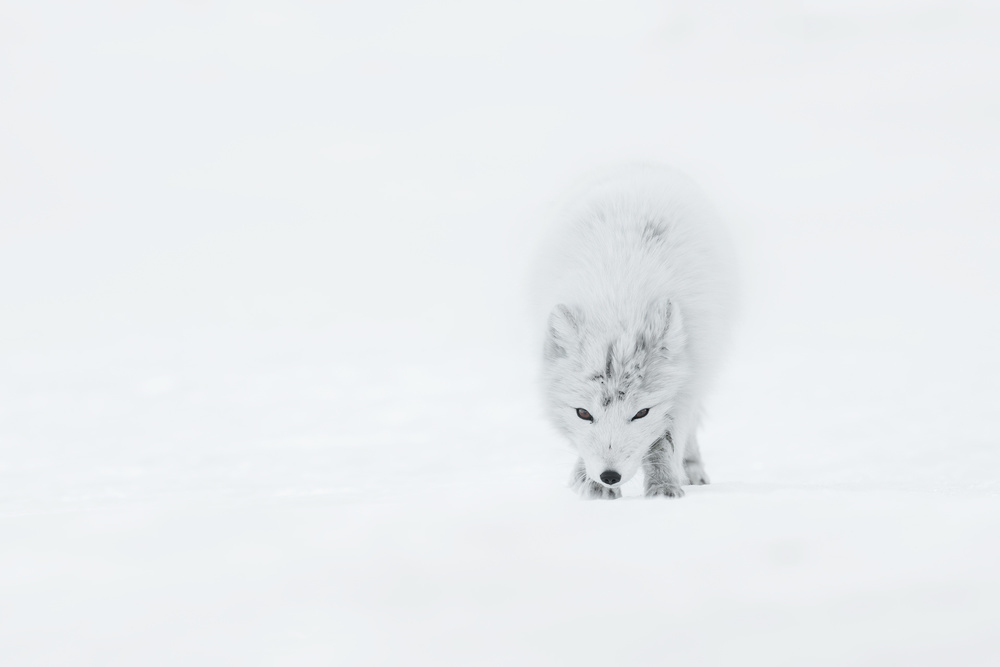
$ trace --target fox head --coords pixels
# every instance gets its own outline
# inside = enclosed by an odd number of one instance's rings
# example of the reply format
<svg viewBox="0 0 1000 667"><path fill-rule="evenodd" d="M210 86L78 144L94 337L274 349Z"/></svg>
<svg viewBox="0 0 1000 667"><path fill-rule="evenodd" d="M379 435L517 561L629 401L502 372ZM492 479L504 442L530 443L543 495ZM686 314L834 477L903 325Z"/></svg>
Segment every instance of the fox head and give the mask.
<svg viewBox="0 0 1000 667"><path fill-rule="evenodd" d="M680 311L670 300L651 305L628 322L608 322L575 306L557 305L549 317L544 352L544 373L550 416L557 428L567 436L573 448L583 459L588 477L595 482L611 487L622 485L634 476L652 445L670 430L674 402L687 374L685 347L686 338Z"/></svg>

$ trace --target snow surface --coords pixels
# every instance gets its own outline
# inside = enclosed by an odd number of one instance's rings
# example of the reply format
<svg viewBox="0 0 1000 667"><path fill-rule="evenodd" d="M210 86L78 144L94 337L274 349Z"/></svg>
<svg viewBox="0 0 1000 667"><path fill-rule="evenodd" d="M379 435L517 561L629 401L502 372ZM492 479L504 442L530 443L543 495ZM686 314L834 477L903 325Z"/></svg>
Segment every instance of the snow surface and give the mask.
<svg viewBox="0 0 1000 667"><path fill-rule="evenodd" d="M0 24L0 665L1000 665L1000 183L1000 15L988 2L828 2L797 3L448 3L177 3L144 8L106 3L1 3ZM712 486L692 488L682 501L645 501L637 479L620 502L581 501L565 488L574 456L543 421L537 387L538 339L527 323L525 279L553 201L585 170L630 158L661 159L690 172L715 196L741 249L745 292L741 327L701 439Z"/></svg>

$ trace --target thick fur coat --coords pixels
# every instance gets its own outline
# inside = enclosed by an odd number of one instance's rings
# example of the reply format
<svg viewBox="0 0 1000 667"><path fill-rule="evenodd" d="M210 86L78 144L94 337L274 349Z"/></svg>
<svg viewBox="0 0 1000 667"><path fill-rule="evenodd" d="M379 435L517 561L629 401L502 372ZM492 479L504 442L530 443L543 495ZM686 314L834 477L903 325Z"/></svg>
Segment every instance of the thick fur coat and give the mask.
<svg viewBox="0 0 1000 667"><path fill-rule="evenodd" d="M708 484L697 441L703 402L727 338L735 298L730 244L716 217L692 182L680 173L653 165L634 165L595 181L565 207L559 226L543 254L536 291L546 316L543 377L549 417L580 455L570 481L584 497L617 498L621 486L643 468L646 496L682 496L682 484Z"/></svg>

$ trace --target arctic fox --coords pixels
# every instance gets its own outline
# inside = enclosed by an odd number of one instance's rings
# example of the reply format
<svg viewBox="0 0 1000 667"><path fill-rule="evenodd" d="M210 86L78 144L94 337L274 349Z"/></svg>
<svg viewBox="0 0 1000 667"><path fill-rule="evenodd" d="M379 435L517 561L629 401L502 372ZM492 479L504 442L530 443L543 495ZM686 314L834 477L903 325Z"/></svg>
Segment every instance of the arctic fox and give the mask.
<svg viewBox="0 0 1000 667"><path fill-rule="evenodd" d="M708 484L697 440L703 398L727 336L734 299L730 245L714 214L691 181L676 171L653 165L634 165L597 181L567 205L561 227L544 254L536 291L548 316L544 345L543 378L550 418L579 455L570 484L584 497L613 499L621 496L621 487L643 467L645 496L683 497L682 484Z"/></svg>

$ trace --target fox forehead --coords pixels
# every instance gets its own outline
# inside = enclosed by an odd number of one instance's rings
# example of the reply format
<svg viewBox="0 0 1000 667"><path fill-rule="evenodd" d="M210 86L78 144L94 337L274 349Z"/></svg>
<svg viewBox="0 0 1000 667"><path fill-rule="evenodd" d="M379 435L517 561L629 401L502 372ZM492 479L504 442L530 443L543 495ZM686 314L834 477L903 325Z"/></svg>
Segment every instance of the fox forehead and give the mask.
<svg viewBox="0 0 1000 667"><path fill-rule="evenodd" d="M602 361L596 369L592 360L589 366L581 364L581 372L583 376L585 393L596 397L601 407L606 408L616 401L624 401L630 396L643 389L643 381L645 377L643 366L644 360L640 358L638 347L624 354L615 351L617 347L620 351L621 346L612 341L601 347L604 351ZM589 355L594 358L596 350Z"/></svg>

